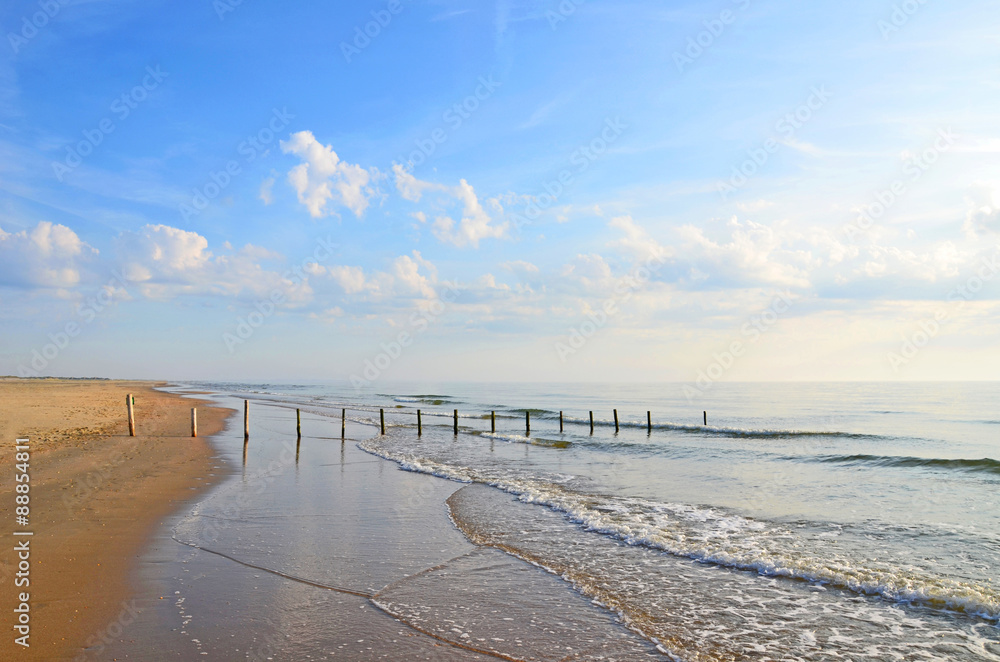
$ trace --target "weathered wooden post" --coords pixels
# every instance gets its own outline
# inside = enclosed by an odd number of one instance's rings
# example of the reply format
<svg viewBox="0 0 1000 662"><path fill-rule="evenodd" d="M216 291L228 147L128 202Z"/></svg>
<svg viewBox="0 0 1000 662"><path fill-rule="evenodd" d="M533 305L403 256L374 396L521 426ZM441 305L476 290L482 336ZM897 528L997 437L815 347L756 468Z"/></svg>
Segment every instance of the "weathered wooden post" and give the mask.
<svg viewBox="0 0 1000 662"><path fill-rule="evenodd" d="M651 413L650 411L647 411L647 430L648 434L651 434L652 430Z"/></svg>
<svg viewBox="0 0 1000 662"><path fill-rule="evenodd" d="M134 406L134 400L131 394L127 394L126 398L129 433L131 437L135 437L135 429Z"/></svg>
<svg viewBox="0 0 1000 662"><path fill-rule="evenodd" d="M296 408L296 419L297 425L296 423L297 438L301 439L301 414L300 409Z"/></svg>
<svg viewBox="0 0 1000 662"><path fill-rule="evenodd" d="M248 442L250 432L249 423L249 401L245 399L244 404L244 440Z"/></svg>
<svg viewBox="0 0 1000 662"><path fill-rule="evenodd" d="M458 411L456 408L454 411L454 434L458 436L459 430L458 415Z"/></svg>
<svg viewBox="0 0 1000 662"><path fill-rule="evenodd" d="M707 425L707 411L703 411L703 423L706 427Z"/></svg>
<svg viewBox="0 0 1000 662"><path fill-rule="evenodd" d="M384 409L380 409L380 422L381 434L385 436L385 426Z"/></svg>
<svg viewBox="0 0 1000 662"><path fill-rule="evenodd" d="M342 409L342 426L341 431L342 435L342 439L343 441L345 437L346 419L346 409Z"/></svg>
<svg viewBox="0 0 1000 662"><path fill-rule="evenodd" d="M525 412L526 422L526 436L530 436L530 413L527 409Z"/></svg>
<svg viewBox="0 0 1000 662"><path fill-rule="evenodd" d="M418 436L422 436L422 426L421 411L419 408L417 411L417 418Z"/></svg>
<svg viewBox="0 0 1000 662"><path fill-rule="evenodd" d="M191 434L192 438L196 438L198 436L197 429L197 409L192 407L191 412Z"/></svg>
<svg viewBox="0 0 1000 662"><path fill-rule="evenodd" d="M593 435L594 430L594 426L593 411L589 411L590 425L590 434Z"/></svg>
<svg viewBox="0 0 1000 662"><path fill-rule="evenodd" d="M564 432L563 431L563 412L561 411L560 410L559 415L560 433Z"/></svg>
<svg viewBox="0 0 1000 662"><path fill-rule="evenodd" d="M619 425L618 414L617 409L614 409L614 415L615 433L617 434L619 431Z"/></svg>
<svg viewBox="0 0 1000 662"><path fill-rule="evenodd" d="M491 411L491 433L495 433L496 429L495 422L495 411Z"/></svg>

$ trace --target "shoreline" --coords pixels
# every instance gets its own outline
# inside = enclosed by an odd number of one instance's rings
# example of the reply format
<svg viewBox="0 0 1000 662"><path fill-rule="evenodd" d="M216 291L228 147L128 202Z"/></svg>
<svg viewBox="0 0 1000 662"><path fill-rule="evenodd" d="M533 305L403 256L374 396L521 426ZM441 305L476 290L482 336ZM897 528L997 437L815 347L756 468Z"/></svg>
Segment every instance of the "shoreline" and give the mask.
<svg viewBox="0 0 1000 662"><path fill-rule="evenodd" d="M232 412L203 401L157 390L167 382L72 379L26 379L4 378L0 380L0 397L5 405L0 415L0 427L6 452L0 456L4 493L10 495L0 506L4 521L14 530L14 438L30 438L31 556L30 587L5 590L0 606L6 614L13 614L18 593L27 590L30 596L30 648L15 644L13 635L0 641L0 657L11 660L15 654L30 659L74 659L87 647L115 635L115 623L131 617L135 588L130 574L162 522L227 475L209 438L221 431ZM124 398L130 392L136 400L136 437L129 437ZM10 582L18 559L10 550L0 557L0 577ZM199 437L190 438L190 407L199 408Z"/></svg>
<svg viewBox="0 0 1000 662"><path fill-rule="evenodd" d="M663 659L650 644L560 578L501 551L473 544L450 520L446 499L463 486L441 478L400 470L396 464L363 451L357 444L378 433L370 420L349 418L344 442L339 438L339 412L302 407L302 440L296 441L296 403L251 404L252 431L248 446L237 418L212 440L235 471L187 511L174 513L158 530L135 575L139 616L127 625L126 634L101 649L101 659L138 660L169 659L337 659L485 660L494 659ZM213 395L223 406L237 407L244 394Z"/></svg>

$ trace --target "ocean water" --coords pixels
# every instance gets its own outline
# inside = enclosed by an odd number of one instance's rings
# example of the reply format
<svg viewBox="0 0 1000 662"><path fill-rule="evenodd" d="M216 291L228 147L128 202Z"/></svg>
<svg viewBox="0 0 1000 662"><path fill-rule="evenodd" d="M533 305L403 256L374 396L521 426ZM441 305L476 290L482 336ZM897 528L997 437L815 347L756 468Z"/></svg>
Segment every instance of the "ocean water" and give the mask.
<svg viewBox="0 0 1000 662"><path fill-rule="evenodd" d="M471 542L520 558L559 576L655 646L669 660L1000 660L1000 385L990 383L892 384L715 384L703 397L689 402L680 385L510 384L384 384L359 392L345 385L201 384L195 386L329 419L330 437L338 437L341 408L353 423L370 425L371 435L357 445L368 454L396 462L398 470L431 474L454 481L459 490L440 498L456 528ZM379 434L379 409L385 410L386 435ZM417 435L416 410L422 414L422 434ZM452 430L455 409L459 414L459 435Z"/></svg>

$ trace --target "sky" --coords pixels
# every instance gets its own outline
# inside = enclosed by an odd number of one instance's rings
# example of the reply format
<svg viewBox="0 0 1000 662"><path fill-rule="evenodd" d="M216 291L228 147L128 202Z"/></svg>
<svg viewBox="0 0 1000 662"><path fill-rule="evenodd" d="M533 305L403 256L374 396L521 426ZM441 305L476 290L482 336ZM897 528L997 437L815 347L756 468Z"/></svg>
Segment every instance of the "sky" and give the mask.
<svg viewBox="0 0 1000 662"><path fill-rule="evenodd" d="M703 394L719 381L846 380L988 380L1000 372L1000 39L995 28L999 2L715 0L711 2L410 0L275 3L262 1L10 0L0 13L0 374L248 381L350 380L355 385L404 380L681 382Z"/></svg>

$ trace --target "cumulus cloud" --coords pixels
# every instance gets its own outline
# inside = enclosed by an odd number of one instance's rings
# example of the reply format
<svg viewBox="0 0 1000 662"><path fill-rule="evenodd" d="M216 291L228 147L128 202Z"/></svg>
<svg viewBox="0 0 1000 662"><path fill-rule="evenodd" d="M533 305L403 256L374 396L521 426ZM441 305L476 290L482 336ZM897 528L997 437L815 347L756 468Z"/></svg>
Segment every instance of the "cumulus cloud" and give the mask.
<svg viewBox="0 0 1000 662"><path fill-rule="evenodd" d="M433 264L423 258L418 251L413 251L413 257L407 256L401 256L395 260L393 267L393 274L402 288L406 291L419 294L426 297L433 297L435 293L433 285L437 279L437 269ZM427 277L419 272L421 268L428 272Z"/></svg>
<svg viewBox="0 0 1000 662"><path fill-rule="evenodd" d="M477 248L481 240L489 238L503 238L506 234L510 223L504 222L494 226L491 217L484 209L473 189L463 178L459 185L452 190L453 195L463 204L461 219L457 222L447 215L438 216L434 221L433 230L436 237L443 242L459 247L471 246ZM497 212L502 213L502 206L494 199L491 204Z"/></svg>
<svg viewBox="0 0 1000 662"><path fill-rule="evenodd" d="M784 244L784 237L772 227L750 221L741 222L734 216L726 225L724 237L718 240L708 237L703 229L688 225L680 228L679 233L684 242L680 254L695 273L703 273L718 284L749 286L765 284L783 287L807 288L810 284L809 275L805 267L812 262L813 256L808 250L787 248Z"/></svg>
<svg viewBox="0 0 1000 662"><path fill-rule="evenodd" d="M297 193L299 202L307 208L311 216L318 218L328 214L327 203L348 207L357 217L362 216L374 191L369 185L373 174L360 166L342 161L330 145L322 145L310 131L305 130L292 134L288 141L279 141L283 153L297 155L303 162L288 172L288 180Z"/></svg>
<svg viewBox="0 0 1000 662"><path fill-rule="evenodd" d="M361 266L337 265L317 268L317 275L321 274L337 285L343 294L356 300L384 301L392 297L408 299L414 296L432 298L436 295L435 287L438 282L438 271L436 266L424 258L419 251L414 251L409 255L403 255L396 258L385 272L376 270L366 274Z"/></svg>
<svg viewBox="0 0 1000 662"><path fill-rule="evenodd" d="M0 228L0 284L30 287L55 288L68 288L77 285L81 279L81 265L89 258L97 255L97 250L85 243L69 227L44 221L38 223L34 228L14 233L9 233Z"/></svg>
<svg viewBox="0 0 1000 662"><path fill-rule="evenodd" d="M142 295L153 298L168 298L182 294L235 296L244 295L259 297L267 296L275 289L280 289L289 303L306 301L311 297L312 291L307 281L264 268L261 262L281 260L281 256L267 249L248 244L237 252L215 256L209 249L207 239L197 233L163 225L146 225L137 232L124 232L115 240L124 278L137 284Z"/></svg>
<svg viewBox="0 0 1000 662"><path fill-rule="evenodd" d="M663 246L649 236L645 229L638 225L629 215L615 217L610 220L609 226L623 232L625 236L616 244L638 259L660 258L664 259L670 256L672 252L668 248Z"/></svg>
<svg viewBox="0 0 1000 662"><path fill-rule="evenodd" d="M419 180L409 172L400 164L394 164L392 168L397 189L403 198L409 201L416 202L420 201L425 191L447 191L449 187L439 184Z"/></svg>
<svg viewBox="0 0 1000 662"><path fill-rule="evenodd" d="M501 238L506 236L509 226L507 222L494 223L494 218L483 206L473 188L465 179L461 179L457 186L446 186L441 184L419 180L400 165L396 163L393 167L397 189L404 199L414 202L419 202L427 191L440 192L448 199L462 205L458 221L446 212L437 214L432 225L433 234L441 241L461 248L469 246L477 249L480 241L489 238ZM487 204L498 218L502 217L503 207L498 197L487 200ZM420 210L413 216L422 222L426 221L426 214Z"/></svg>

